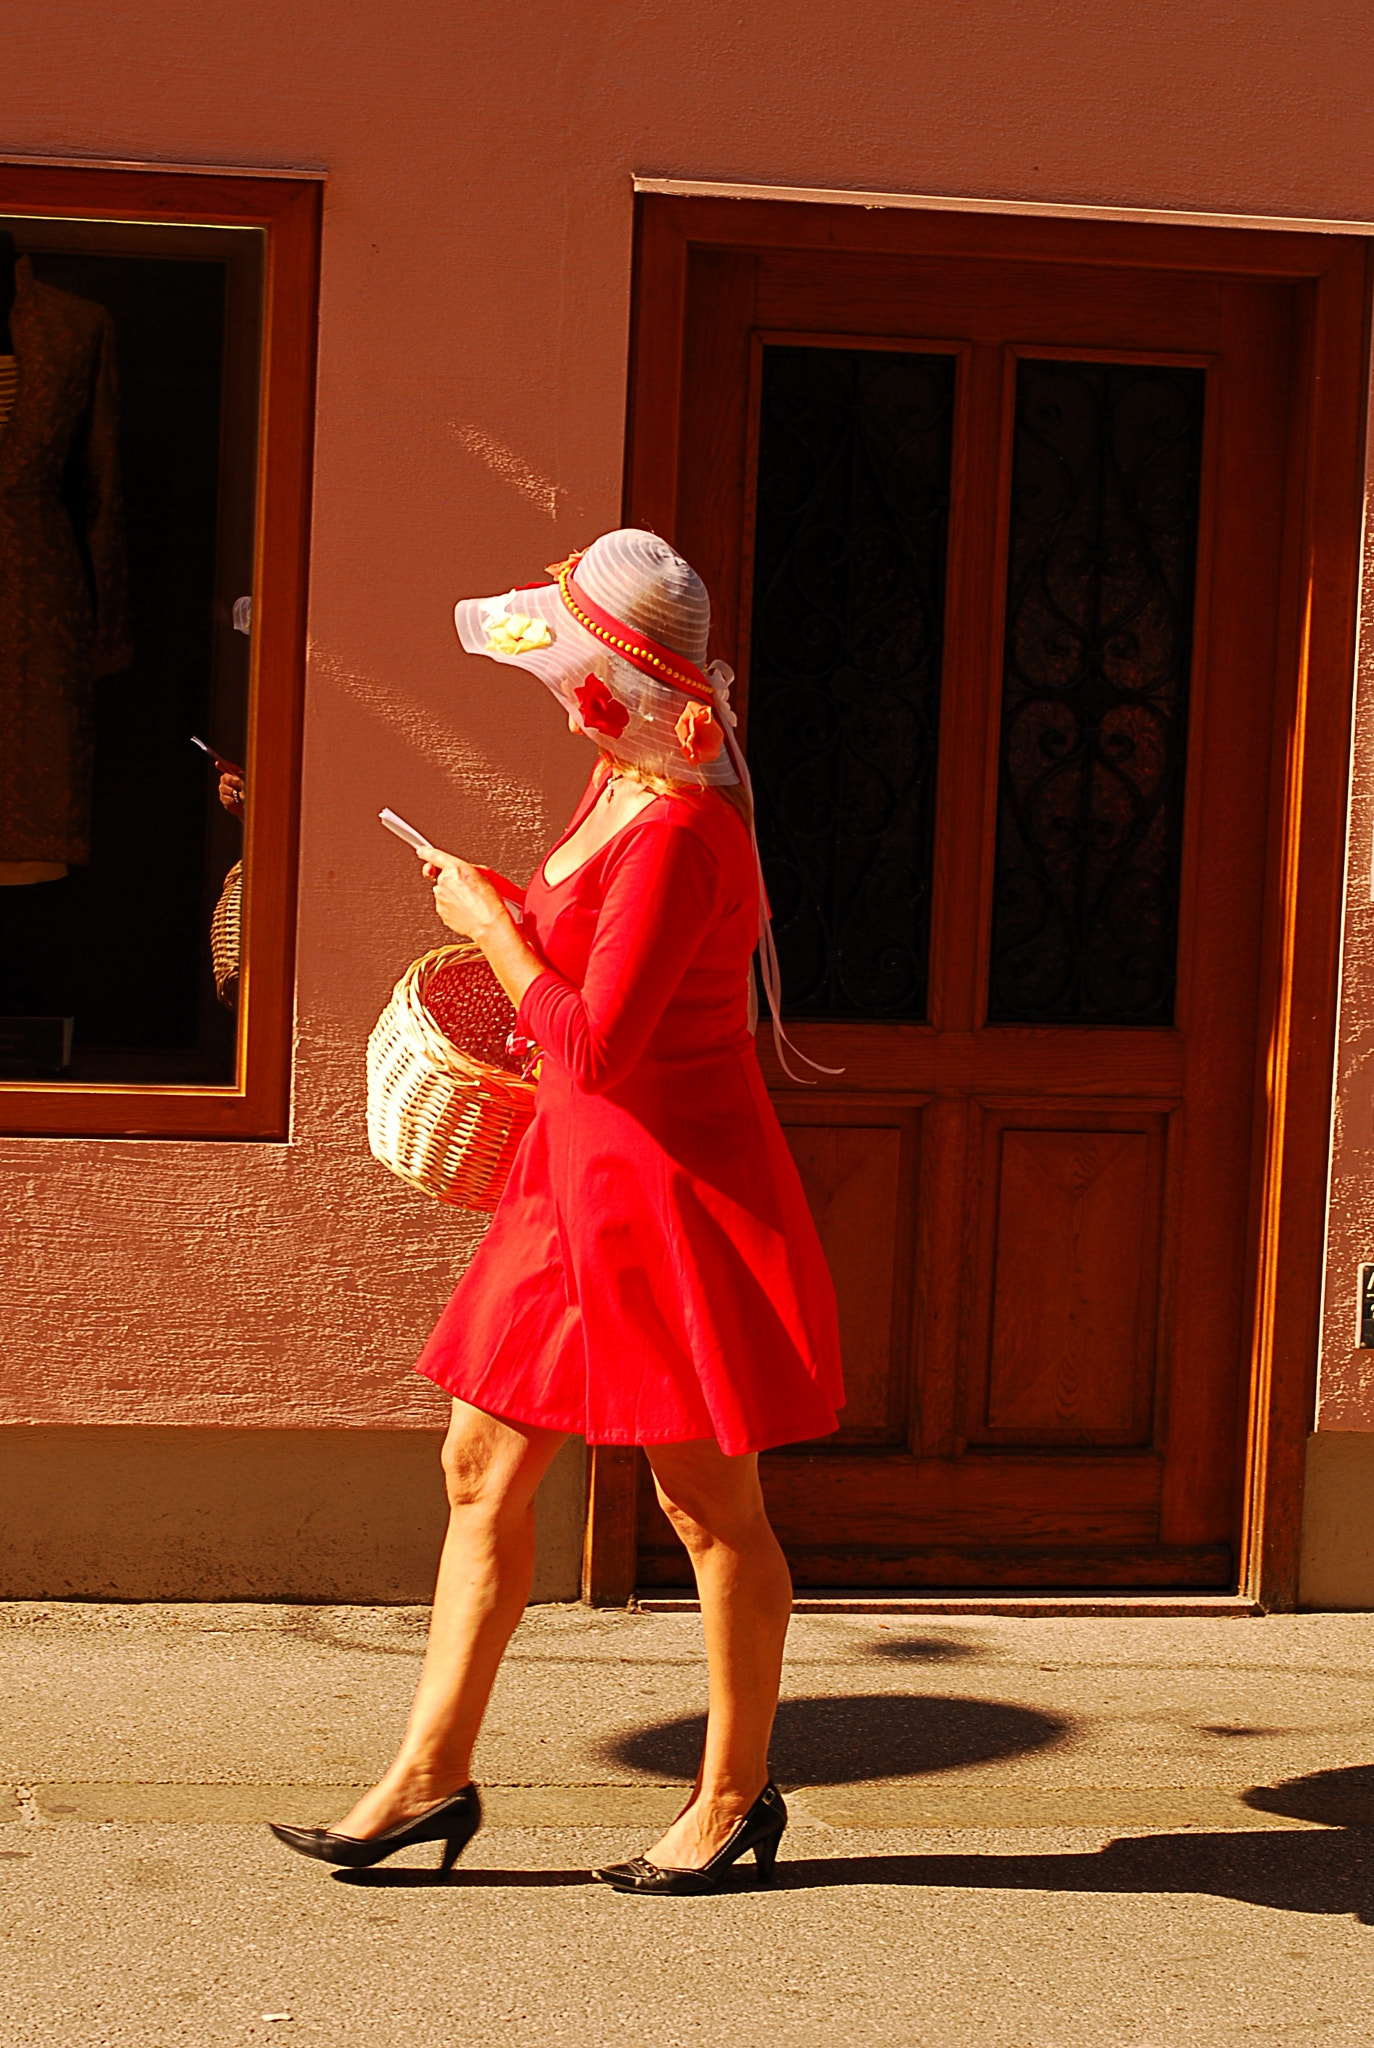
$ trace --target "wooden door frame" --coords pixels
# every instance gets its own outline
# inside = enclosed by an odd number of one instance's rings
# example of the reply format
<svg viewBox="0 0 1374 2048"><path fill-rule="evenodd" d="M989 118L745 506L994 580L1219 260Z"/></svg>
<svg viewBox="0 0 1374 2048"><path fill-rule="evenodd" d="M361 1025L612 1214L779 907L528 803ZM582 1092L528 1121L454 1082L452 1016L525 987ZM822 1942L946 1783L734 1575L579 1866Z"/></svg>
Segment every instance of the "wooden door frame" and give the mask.
<svg viewBox="0 0 1374 2048"><path fill-rule="evenodd" d="M1315 1409L1363 502L1369 351L1370 242L1347 235L935 212L639 193L636 206L623 520L671 536L676 531L688 260L692 249L843 251L1186 270L1294 282L1302 308L1284 520L1284 564L1259 1015L1266 1056L1256 1062L1256 1157L1245 1311L1250 1337L1240 1529L1240 1589L1270 1611L1297 1607L1305 1448ZM582 1597L592 1605L623 1605L635 1592L638 1451L597 1447L591 1456ZM723 498L746 491L746 477L720 477Z"/></svg>

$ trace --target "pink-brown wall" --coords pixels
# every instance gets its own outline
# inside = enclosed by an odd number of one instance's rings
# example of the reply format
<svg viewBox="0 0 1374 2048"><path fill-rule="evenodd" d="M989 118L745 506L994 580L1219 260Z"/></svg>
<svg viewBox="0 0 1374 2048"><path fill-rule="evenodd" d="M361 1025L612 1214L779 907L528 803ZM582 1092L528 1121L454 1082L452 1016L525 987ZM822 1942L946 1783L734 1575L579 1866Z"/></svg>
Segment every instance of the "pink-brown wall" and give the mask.
<svg viewBox="0 0 1374 2048"><path fill-rule="evenodd" d="M373 823L387 802L451 845L522 875L569 808L585 764L544 693L458 654L449 616L457 594L506 588L617 520L623 428L633 174L1300 218L1374 219L1374 36L1366 0L1140 7L1137 0L847 0L691 0L465 1L281 0L125 0L116 8L9 0L0 73L0 152L326 172L293 1138L285 1145L1 1140L7 1333L2 1418L15 1422L398 1428L432 1425L441 1404L407 1368L474 1237L472 1225L408 1192L368 1159L362 1132L361 1047L396 973L436 932L407 855ZM1335 1184L1338 1212L1321 1412L1325 1428L1374 1430L1374 1388L1349 1346L1351 1259L1374 1251L1374 910L1369 901L1374 674L1365 663Z"/></svg>
<svg viewBox="0 0 1374 2048"><path fill-rule="evenodd" d="M1362 642L1356 681L1347 855L1345 923L1333 1117L1326 1279L1316 1425L1321 1432L1374 1431L1374 1351L1358 1349L1359 1266L1374 1261L1374 662L1368 596L1374 574L1374 540L1367 514L1364 572L1365 596Z"/></svg>

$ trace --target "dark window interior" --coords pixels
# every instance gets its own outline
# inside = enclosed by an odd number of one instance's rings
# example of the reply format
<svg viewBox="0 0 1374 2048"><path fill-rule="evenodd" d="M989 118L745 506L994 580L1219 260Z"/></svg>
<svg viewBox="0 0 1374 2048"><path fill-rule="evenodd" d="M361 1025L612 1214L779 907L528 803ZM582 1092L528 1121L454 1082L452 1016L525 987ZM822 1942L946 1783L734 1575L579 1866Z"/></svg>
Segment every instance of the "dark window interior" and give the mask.
<svg viewBox="0 0 1374 2048"><path fill-rule="evenodd" d="M246 639L231 632L216 584L217 536L223 514L220 486L226 273L224 263L38 248L29 242L35 280L103 306L114 320L119 384L119 429L134 656L132 666L96 681L90 865L71 867L65 879L0 889L0 1015L67 1015L76 1019L69 1079L232 1082L235 1059L235 1016L217 1000L209 951L210 920L225 874L241 852L241 828L216 801L216 776L188 737L199 733L237 763L244 760L248 667Z"/></svg>
<svg viewBox="0 0 1374 2048"><path fill-rule="evenodd" d="M758 830L788 1013L797 1017L923 1019L926 1014L932 854L955 369L953 356L872 349L778 346L763 349L748 707L748 756L756 793Z"/></svg>

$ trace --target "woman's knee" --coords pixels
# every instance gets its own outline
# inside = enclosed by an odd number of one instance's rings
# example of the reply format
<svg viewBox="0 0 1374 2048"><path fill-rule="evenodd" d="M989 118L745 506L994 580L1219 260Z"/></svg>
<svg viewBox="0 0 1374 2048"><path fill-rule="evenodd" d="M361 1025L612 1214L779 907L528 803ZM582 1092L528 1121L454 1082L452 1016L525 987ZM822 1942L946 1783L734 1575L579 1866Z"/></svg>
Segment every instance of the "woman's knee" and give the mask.
<svg viewBox="0 0 1374 2048"><path fill-rule="evenodd" d="M452 1509L485 1509L495 1517L528 1511L539 1483L563 1439L552 1432L522 1430L455 1402L455 1412L440 1455L449 1504Z"/></svg>
<svg viewBox="0 0 1374 2048"><path fill-rule="evenodd" d="M707 1522L666 1493L662 1484L656 1481L656 1491L659 1504L678 1538L693 1557L703 1554L718 1540Z"/></svg>
<svg viewBox="0 0 1374 2048"><path fill-rule="evenodd" d="M751 1507L732 1504L707 1503L692 1507L673 1500L658 1488L659 1501L676 1534L692 1557L702 1557L719 1545L738 1553L750 1553L774 1541L768 1518L761 1502Z"/></svg>
<svg viewBox="0 0 1374 2048"><path fill-rule="evenodd" d="M713 1447L715 1458L693 1446L671 1447L651 1458L658 1501L689 1553L699 1555L721 1541L740 1549L761 1538L769 1526L758 1480L755 1458L727 1459Z"/></svg>
<svg viewBox="0 0 1374 2048"><path fill-rule="evenodd" d="M442 1448L441 1462L449 1505L453 1508L473 1506L482 1500L491 1489L494 1461L491 1447L478 1436L449 1429Z"/></svg>

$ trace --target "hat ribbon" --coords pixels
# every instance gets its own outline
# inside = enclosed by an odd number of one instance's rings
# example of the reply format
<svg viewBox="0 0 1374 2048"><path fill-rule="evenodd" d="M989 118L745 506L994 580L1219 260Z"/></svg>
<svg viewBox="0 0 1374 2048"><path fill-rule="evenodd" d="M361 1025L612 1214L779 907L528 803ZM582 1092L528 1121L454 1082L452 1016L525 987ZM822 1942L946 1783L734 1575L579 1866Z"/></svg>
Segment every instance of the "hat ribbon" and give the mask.
<svg viewBox="0 0 1374 2048"><path fill-rule="evenodd" d="M581 585L572 585L573 569L579 556L550 568L556 576L563 604L585 630L640 671L710 706L716 701L713 685L703 672L683 656L663 646L598 606Z"/></svg>
<svg viewBox="0 0 1374 2048"><path fill-rule="evenodd" d="M549 573L556 577L563 604L582 627L641 671L713 707L720 713L726 749L753 810L752 782L745 757L733 730L735 720L726 695L734 674L722 663L713 664L715 681L683 657L622 622L596 604L580 585L570 590L573 572L582 555L580 551L559 564L549 565ZM771 926L771 915L755 826L751 820L749 828L759 890L759 954L777 1054L784 1071L795 1081L810 1083L810 1077L796 1073L787 1060L789 1050L816 1074L837 1075L845 1070L823 1066L800 1051L787 1036L782 1023L780 966Z"/></svg>

